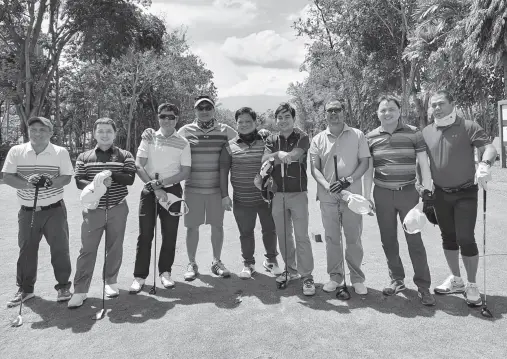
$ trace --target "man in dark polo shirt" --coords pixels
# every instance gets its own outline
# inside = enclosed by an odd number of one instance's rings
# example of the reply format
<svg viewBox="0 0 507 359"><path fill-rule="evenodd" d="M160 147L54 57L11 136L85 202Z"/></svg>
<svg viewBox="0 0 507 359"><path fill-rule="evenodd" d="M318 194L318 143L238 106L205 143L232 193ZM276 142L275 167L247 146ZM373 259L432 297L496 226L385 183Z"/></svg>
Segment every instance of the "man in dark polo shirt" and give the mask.
<svg viewBox="0 0 507 359"><path fill-rule="evenodd" d="M431 177L426 148L421 132L414 126L403 124L400 119L400 102L393 96L381 96L379 100L377 115L382 125L367 134L371 156L369 167L364 178L364 195L366 199L371 200L371 190L373 182L375 183L373 194L381 240L384 252L386 256L391 282L383 291L383 295L393 295L405 289L404 279L405 273L402 261L399 254L399 244L397 236L397 216L403 222L409 211L419 203L419 194L415 187L417 161L420 165L424 189L431 189ZM405 231L405 236L414 272L413 282L417 285L422 304L430 306L435 305L435 300L429 290L431 283L431 279L426 252L420 233L409 234Z"/></svg>
<svg viewBox="0 0 507 359"><path fill-rule="evenodd" d="M271 134L265 129L256 130L256 113L250 107L242 107L234 113L237 124L238 136L228 142L222 150L220 158L220 169L222 198L224 202L231 202L228 191L228 178L230 170L234 202L233 211L240 233L241 248L244 265L243 269L238 276L243 279L248 279L256 272L254 255L255 247L254 230L258 215L262 230L262 237L266 252L263 267L277 276L281 274L277 261L277 236L270 206L263 199L260 191L254 184L254 180L262 164L261 160L264 153L265 139Z"/></svg>
<svg viewBox="0 0 507 359"><path fill-rule="evenodd" d="M315 295L315 287L312 272L314 268L314 262L311 244L308 233L309 216L308 207L307 182L307 154L310 144L308 134L294 127L296 111L289 103L283 103L275 110L275 120L280 133L268 137L262 162L274 159L275 163L272 175L277 187L277 192L274 196L272 203L272 212L278 238L280 250L287 267L287 273L283 273L275 280L280 283L297 279L303 277L303 295ZM285 175L282 180L281 166L284 166ZM292 232L294 226L295 244ZM285 201L285 213L282 205ZM287 236L285 244L285 235Z"/></svg>
<svg viewBox="0 0 507 359"><path fill-rule="evenodd" d="M75 179L77 187L82 190L104 171L112 172L103 182L107 189L109 197L106 204L107 193L101 197L97 209L83 209L83 222L81 228L81 240L82 244L77 261L74 282L74 294L68 304L68 308L76 308L82 305L87 296L94 270L99 245L104 231L106 245L105 292L107 297L115 297L119 295L119 290L117 286L117 277L122 261L124 236L127 218L129 210L125 198L128 194L127 186L132 185L135 178L136 169L134 159L130 152L121 149L113 145L116 134L116 126L113 120L108 118L100 118L94 124L94 137L97 143L95 148L79 155L76 162L75 171ZM105 213L107 204L108 211L107 224Z"/></svg>
<svg viewBox="0 0 507 359"><path fill-rule="evenodd" d="M457 115L453 98L448 91L438 91L430 98L430 105L433 110L434 122L426 127L422 132L428 151L433 182L435 189L435 197L434 206L443 241L444 252L451 274L443 283L434 289L435 293L444 294L464 292L468 305L481 305L482 301L476 281L479 259L477 246L474 235L477 212L478 198L478 187L474 179L486 190L488 180L491 180L490 167L496 157L496 150L483 129L475 122L466 120ZM460 250L468 281L466 286L460 274L459 257ZM476 171L474 157L474 147L478 149L479 156L482 160Z"/></svg>

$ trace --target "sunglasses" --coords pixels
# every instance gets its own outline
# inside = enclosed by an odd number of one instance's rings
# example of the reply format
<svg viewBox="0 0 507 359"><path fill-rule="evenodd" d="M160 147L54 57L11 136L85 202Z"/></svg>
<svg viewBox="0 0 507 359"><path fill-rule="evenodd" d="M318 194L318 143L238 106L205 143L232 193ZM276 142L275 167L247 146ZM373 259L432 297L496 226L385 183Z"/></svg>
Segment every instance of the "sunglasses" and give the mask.
<svg viewBox="0 0 507 359"><path fill-rule="evenodd" d="M211 111L213 108L214 107L210 105L207 105L203 106L198 106L197 109L199 111Z"/></svg>
<svg viewBox="0 0 507 359"><path fill-rule="evenodd" d="M338 113L342 112L342 109L340 108L330 108L332 109L328 109L327 112L328 113L332 114L334 113Z"/></svg>
<svg viewBox="0 0 507 359"><path fill-rule="evenodd" d="M177 117L174 115L167 115L163 114L158 116L160 120L161 119L163 120L167 119L171 121L176 119Z"/></svg>

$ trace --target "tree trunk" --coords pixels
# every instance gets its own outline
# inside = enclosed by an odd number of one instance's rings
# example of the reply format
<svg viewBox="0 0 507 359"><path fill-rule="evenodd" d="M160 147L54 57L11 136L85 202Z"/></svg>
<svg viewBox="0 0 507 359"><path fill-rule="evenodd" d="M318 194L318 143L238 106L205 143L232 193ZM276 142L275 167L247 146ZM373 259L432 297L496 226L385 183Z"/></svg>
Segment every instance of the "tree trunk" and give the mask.
<svg viewBox="0 0 507 359"><path fill-rule="evenodd" d="M504 81L504 99L507 99L507 52L505 52L502 57L502 63L504 75L503 77Z"/></svg>
<svg viewBox="0 0 507 359"><path fill-rule="evenodd" d="M55 118L54 116L55 121L54 128L55 126L56 144L61 146L62 142L62 127L60 115L60 78L59 67L57 63L55 73Z"/></svg>

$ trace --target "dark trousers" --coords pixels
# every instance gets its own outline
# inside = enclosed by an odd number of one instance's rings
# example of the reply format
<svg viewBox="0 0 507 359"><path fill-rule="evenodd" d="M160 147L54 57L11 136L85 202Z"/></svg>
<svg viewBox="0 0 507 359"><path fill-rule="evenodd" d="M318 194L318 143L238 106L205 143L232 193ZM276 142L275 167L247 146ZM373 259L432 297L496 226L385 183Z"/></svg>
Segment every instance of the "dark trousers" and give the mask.
<svg viewBox="0 0 507 359"><path fill-rule="evenodd" d="M137 244L137 248L134 273L134 277L146 279L149 274L152 243L154 235L154 229L157 218L155 216L155 207L156 199L153 192L149 192L143 189L140 199L139 216L139 233ZM162 241L159 251L158 269L160 274L166 272L171 272L174 261L178 227L179 223L179 216L173 216L157 202L158 217L160 218ZM173 194L178 197L182 198L182 189L180 184L178 184L164 189L165 192ZM181 201L170 207L171 211L179 211L181 207Z"/></svg>
<svg viewBox="0 0 507 359"><path fill-rule="evenodd" d="M254 233L257 217L258 215L261 226L263 242L266 252L265 256L270 262L274 262L278 254L277 249L277 239L275 225L272 216L271 209L266 202L255 206L246 206L235 200L233 207L233 212L239 229L242 255L245 265L251 264L255 264L254 252L255 250L255 240Z"/></svg>
<svg viewBox="0 0 507 359"><path fill-rule="evenodd" d="M435 190L435 201L434 208L441 232L443 243L444 250L461 250L462 256L473 256L478 255L478 250L474 235L477 214L478 196L478 187L474 186L455 193L448 193L437 187Z"/></svg>
<svg viewBox="0 0 507 359"><path fill-rule="evenodd" d="M43 235L50 247L51 261L56 281L55 290L70 288L71 284L69 280L72 271L69 252L69 234L66 208L62 199L62 206L40 211L25 211L21 209L18 214L18 223L19 227L18 238L18 244L20 249L19 256L17 263L17 272L16 281L18 286L26 293L33 293L37 275L39 245ZM31 225L32 214L36 215L35 216L32 230Z"/></svg>
<svg viewBox="0 0 507 359"><path fill-rule="evenodd" d="M389 273L391 280L404 280L405 276L403 264L399 254L399 244L397 236L397 215L402 223L409 211L419 203L419 196L414 185L408 185L397 191L375 186L373 192L376 210L376 215L380 233L383 249L386 256ZM420 233L411 234L404 232L414 272L413 282L420 288L429 289L431 282L430 272L427 260L427 256L423 241Z"/></svg>

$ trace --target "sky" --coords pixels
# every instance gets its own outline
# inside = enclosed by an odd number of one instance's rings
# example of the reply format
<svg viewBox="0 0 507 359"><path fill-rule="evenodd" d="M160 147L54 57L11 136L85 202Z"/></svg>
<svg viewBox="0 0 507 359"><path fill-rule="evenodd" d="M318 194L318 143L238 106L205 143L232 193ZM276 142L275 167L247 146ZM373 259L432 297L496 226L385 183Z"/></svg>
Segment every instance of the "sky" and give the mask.
<svg viewBox="0 0 507 359"><path fill-rule="evenodd" d="M184 27L187 32L187 39L192 51L203 60L207 68L213 71L215 85L218 89L218 95L220 99L233 96L256 96L260 95L279 96L287 96L286 91L290 82L302 81L307 74L298 70L305 58L305 44L309 41L296 37L296 31L291 27L292 23L306 12L309 0L152 0L151 12L166 21L166 25L170 28Z"/></svg>

